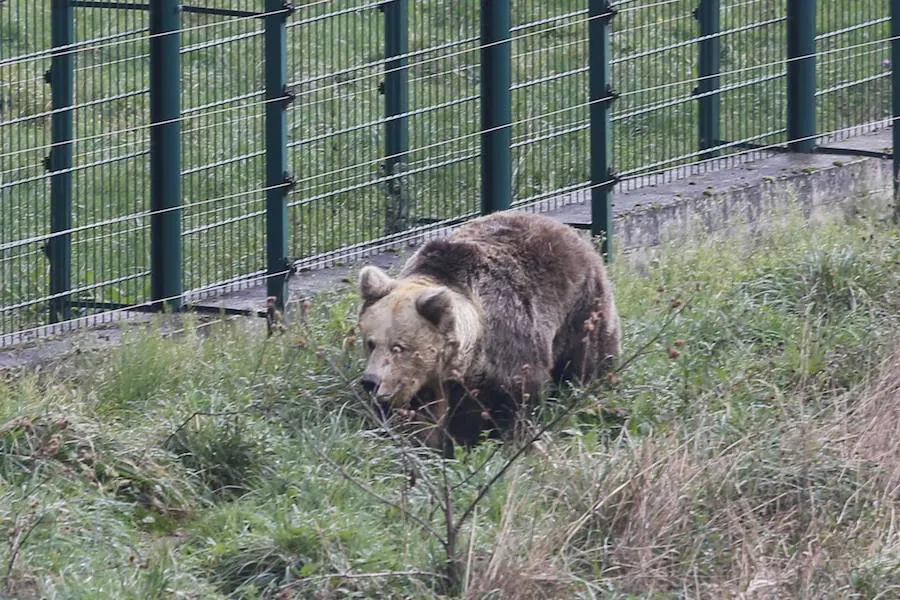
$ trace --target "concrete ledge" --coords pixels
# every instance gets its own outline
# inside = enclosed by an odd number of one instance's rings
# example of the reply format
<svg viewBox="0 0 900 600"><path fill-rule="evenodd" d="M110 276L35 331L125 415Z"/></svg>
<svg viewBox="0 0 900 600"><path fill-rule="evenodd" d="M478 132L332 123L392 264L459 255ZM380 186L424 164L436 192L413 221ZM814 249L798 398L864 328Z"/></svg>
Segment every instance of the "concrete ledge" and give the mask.
<svg viewBox="0 0 900 600"><path fill-rule="evenodd" d="M751 230L798 207L804 218L814 222L853 215L859 208L885 217L891 213L893 204L892 163L889 159L837 154L794 155L785 154L737 166L727 170L707 172L657 186L650 186L615 195L613 230L614 243L627 253L641 253L662 243L691 237L701 233L729 232L738 229ZM873 152L890 151L890 130L876 134L856 137L830 147L859 149ZM579 203L551 213L566 223L590 224L589 206Z"/></svg>

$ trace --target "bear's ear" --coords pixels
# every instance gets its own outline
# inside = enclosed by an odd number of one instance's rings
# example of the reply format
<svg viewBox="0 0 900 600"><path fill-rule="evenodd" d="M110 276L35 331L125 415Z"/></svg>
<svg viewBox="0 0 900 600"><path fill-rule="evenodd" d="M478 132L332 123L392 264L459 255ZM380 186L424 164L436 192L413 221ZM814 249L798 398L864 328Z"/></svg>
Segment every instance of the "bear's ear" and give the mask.
<svg viewBox="0 0 900 600"><path fill-rule="evenodd" d="M391 292L396 285L396 281L381 269L374 266L366 266L359 272L359 290L364 303L368 304L376 302Z"/></svg>
<svg viewBox="0 0 900 600"><path fill-rule="evenodd" d="M437 287L426 290L416 299L415 306L420 315L443 331L448 331L452 326L453 317L452 308L452 298L450 292L444 288Z"/></svg>

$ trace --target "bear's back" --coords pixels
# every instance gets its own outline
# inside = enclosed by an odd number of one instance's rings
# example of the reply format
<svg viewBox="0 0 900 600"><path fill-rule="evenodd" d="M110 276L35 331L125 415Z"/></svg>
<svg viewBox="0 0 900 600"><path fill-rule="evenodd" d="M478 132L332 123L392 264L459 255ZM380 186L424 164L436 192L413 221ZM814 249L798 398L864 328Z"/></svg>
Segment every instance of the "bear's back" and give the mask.
<svg viewBox="0 0 900 600"><path fill-rule="evenodd" d="M480 296L509 295L525 295L530 298L548 295L552 297L578 286L585 276L591 276L603 271L603 264L599 254L571 228L551 218L532 214L500 212L471 221L446 238L429 241L413 256L401 272L401 276L426 276L465 292L472 292ZM555 304L556 298L547 298Z"/></svg>

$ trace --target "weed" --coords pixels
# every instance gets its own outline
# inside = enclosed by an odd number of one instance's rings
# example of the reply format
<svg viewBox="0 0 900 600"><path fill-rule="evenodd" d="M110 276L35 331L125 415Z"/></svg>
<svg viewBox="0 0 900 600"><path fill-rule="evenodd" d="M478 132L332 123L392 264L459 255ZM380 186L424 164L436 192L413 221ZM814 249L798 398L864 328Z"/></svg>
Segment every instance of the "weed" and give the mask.
<svg viewBox="0 0 900 600"><path fill-rule="evenodd" d="M253 487L254 479L261 475L260 468L265 462L265 458L254 443L248 439L246 431L235 416L218 414L206 415L194 414L191 419L170 436L163 445L164 449L175 454L184 466L196 477L200 484L216 496L233 497L249 491Z"/></svg>

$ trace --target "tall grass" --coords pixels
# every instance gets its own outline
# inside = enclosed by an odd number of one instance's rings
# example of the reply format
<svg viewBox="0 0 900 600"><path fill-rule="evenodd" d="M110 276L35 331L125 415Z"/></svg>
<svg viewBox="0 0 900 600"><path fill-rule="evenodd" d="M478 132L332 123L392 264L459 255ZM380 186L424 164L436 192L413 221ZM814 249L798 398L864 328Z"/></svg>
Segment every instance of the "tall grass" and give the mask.
<svg viewBox="0 0 900 600"><path fill-rule="evenodd" d="M892 522L898 506L896 399L900 390L900 232L894 224L853 222L815 228L793 220L751 238L704 240L667 249L640 270L619 257L611 269L624 325L625 354L647 347L616 381L565 392L533 412L535 424L546 423L575 399L582 406L550 430L491 487L486 485L509 461L515 448L485 444L448 462L414 452L387 436L370 420L355 381L363 367L354 332L357 303L353 290L336 290L316 299L284 335L268 338L255 322L234 321L166 337L153 328L132 334L120 347L75 356L67 362L8 374L0 385L0 526L9 533L0 547L0 594L21 598L348 598L352 597L579 598L689 597L832 598L888 597L900 591L900 539ZM455 586L447 586L446 510L454 522L479 494L484 494L461 527L453 558L460 576Z"/></svg>

